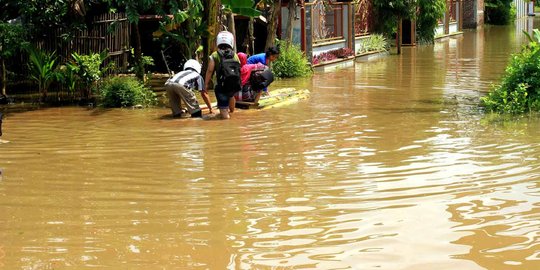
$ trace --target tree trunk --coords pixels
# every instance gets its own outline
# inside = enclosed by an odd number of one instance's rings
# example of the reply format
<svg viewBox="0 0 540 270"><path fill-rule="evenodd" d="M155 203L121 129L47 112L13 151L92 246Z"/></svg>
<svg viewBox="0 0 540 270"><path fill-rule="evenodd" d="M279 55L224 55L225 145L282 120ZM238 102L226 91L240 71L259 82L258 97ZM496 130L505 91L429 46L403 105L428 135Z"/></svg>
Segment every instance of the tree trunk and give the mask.
<svg viewBox="0 0 540 270"><path fill-rule="evenodd" d="M290 43L292 43L293 39L293 24L295 16L294 17L296 10L296 5L295 0L289 0L288 10L289 14L288 15L288 19L286 29L286 33L285 40L289 42Z"/></svg>
<svg viewBox="0 0 540 270"><path fill-rule="evenodd" d="M236 41L236 36L235 25L234 16L233 12L231 12L227 14L227 25L228 31L232 33L235 38L234 43L235 45L233 49L236 54L237 50Z"/></svg>
<svg viewBox="0 0 540 270"><path fill-rule="evenodd" d="M135 36L135 42L134 53L136 69L135 72L137 77L144 82L145 78L145 72L144 67L142 63L142 53L141 38L140 34L139 25L138 23L133 23L134 32Z"/></svg>
<svg viewBox="0 0 540 270"><path fill-rule="evenodd" d="M266 49L275 45L275 41L278 23L278 20L279 14L281 10L281 0L276 0L272 6L270 8L270 13L269 11L270 17L267 23L268 23L267 28L268 32L266 42Z"/></svg>
<svg viewBox="0 0 540 270"><path fill-rule="evenodd" d="M221 5L221 0L207 0L203 2L204 8L203 21L207 22L208 28L208 36L203 38L203 65L201 74L205 74L208 64L208 56L215 50L216 46L216 37L218 33L220 27L218 18L219 14L219 8Z"/></svg>
<svg viewBox="0 0 540 270"><path fill-rule="evenodd" d="M4 59L2 57L1 62L1 76L2 82L2 95L6 96L7 80L7 73Z"/></svg>
<svg viewBox="0 0 540 270"><path fill-rule="evenodd" d="M247 53L251 55L255 54L254 41L254 19L252 18L249 19L248 28L248 32L249 38L248 36L249 42L249 48L247 52Z"/></svg>
<svg viewBox="0 0 540 270"><path fill-rule="evenodd" d="M398 19L398 26L396 38L397 53L398 55L401 54L402 44L402 36L403 32L402 28L403 24L403 20L400 16Z"/></svg>

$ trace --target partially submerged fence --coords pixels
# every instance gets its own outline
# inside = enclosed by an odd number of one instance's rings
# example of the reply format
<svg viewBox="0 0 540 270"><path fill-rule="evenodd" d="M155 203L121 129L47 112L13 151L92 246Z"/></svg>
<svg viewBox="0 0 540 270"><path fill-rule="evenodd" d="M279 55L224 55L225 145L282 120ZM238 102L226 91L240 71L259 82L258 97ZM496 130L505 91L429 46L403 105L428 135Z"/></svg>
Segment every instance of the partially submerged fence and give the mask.
<svg viewBox="0 0 540 270"><path fill-rule="evenodd" d="M105 50L108 51L109 56L105 64L113 63L117 71L122 72L127 71L130 48L130 24L125 13L114 13L110 14L96 15L88 26L88 28L77 33L72 37L65 37L65 33L58 29L53 30L49 33L45 33L45 38L40 42L39 47L44 50L49 51L55 51L62 61L69 59L72 53L85 54L99 53Z"/></svg>
<svg viewBox="0 0 540 270"><path fill-rule="evenodd" d="M374 11L373 7L372 0L359 0L355 5L355 17L354 21L355 33L356 36L361 36L370 34L373 30L374 26Z"/></svg>
<svg viewBox="0 0 540 270"><path fill-rule="evenodd" d="M344 35L343 22L344 17L342 4L319 0L312 3L306 3L306 6L311 6L313 37L313 42L321 42L339 39L343 39Z"/></svg>

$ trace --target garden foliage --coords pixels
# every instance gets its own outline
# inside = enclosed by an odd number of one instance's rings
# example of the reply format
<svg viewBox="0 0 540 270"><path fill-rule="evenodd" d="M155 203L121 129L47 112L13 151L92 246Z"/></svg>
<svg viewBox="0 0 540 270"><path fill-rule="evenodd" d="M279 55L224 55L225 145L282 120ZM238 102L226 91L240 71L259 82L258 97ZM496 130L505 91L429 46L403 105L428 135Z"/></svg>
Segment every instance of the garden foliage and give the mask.
<svg viewBox="0 0 540 270"><path fill-rule="evenodd" d="M372 34L364 40L358 52L360 54L370 52L383 52L388 50L389 46L388 40L386 39L384 35L378 34Z"/></svg>
<svg viewBox="0 0 540 270"><path fill-rule="evenodd" d="M433 43L435 35L435 30L438 25L439 19L442 19L446 10L446 0L418 0L418 6L420 11L417 16L417 40L421 43Z"/></svg>
<svg viewBox="0 0 540 270"><path fill-rule="evenodd" d="M513 0L486 0L485 5L485 9L486 23L498 25L505 25L510 23L514 21L516 17L516 9L513 4Z"/></svg>
<svg viewBox="0 0 540 270"><path fill-rule="evenodd" d="M27 45L25 40L26 36L26 32L22 25L18 24L4 23L0 21L0 72L1 76L0 78L2 86L1 85L3 95L6 95L7 79L7 70L6 63L8 63L9 59L19 53L22 47Z"/></svg>
<svg viewBox="0 0 540 270"><path fill-rule="evenodd" d="M306 56L297 45L291 44L284 42L279 42L280 48L281 48L279 57L272 65L272 69L276 77L284 78L299 77L303 77L310 76L312 73L311 67L308 61Z"/></svg>
<svg viewBox="0 0 540 270"><path fill-rule="evenodd" d="M439 19L442 19L446 10L446 0L395 0L391 1L385 0L373 0L373 5L377 14L377 31L387 36L393 36L397 31L397 25L398 19L402 19L417 20L417 32L419 41L428 43L433 42L436 28L438 24Z"/></svg>
<svg viewBox="0 0 540 270"><path fill-rule="evenodd" d="M533 37L527 34L530 42L522 48L521 52L513 55L509 65L507 68L501 84L494 87L488 95L482 98L482 104L486 107L487 111L501 113L518 114L533 111L540 111L540 31L535 28Z"/></svg>
<svg viewBox="0 0 540 270"><path fill-rule="evenodd" d="M392 1L384 0L373 0L373 7L375 8L377 21L376 26L377 24L378 31L388 36L389 36L396 32L397 22L399 18L404 19L414 19L416 12L416 1L410 0L396 0Z"/></svg>
<svg viewBox="0 0 540 270"><path fill-rule="evenodd" d="M28 47L27 49L29 56L29 64L30 78L37 83L41 101L47 97L47 93L50 86L53 82L59 80L60 74L57 69L58 63L58 59L55 52L48 53L40 50L34 47Z"/></svg>
<svg viewBox="0 0 540 270"><path fill-rule="evenodd" d="M105 107L128 107L138 105L146 106L155 105L157 101L155 93L146 87L135 78L127 77L114 77L107 80L101 85L100 89L101 105Z"/></svg>
<svg viewBox="0 0 540 270"><path fill-rule="evenodd" d="M90 97L91 93L97 88L97 85L107 71L108 67L104 67L103 64L108 55L107 50L97 53L86 55L81 55L76 53L72 53L72 61L66 64L66 68L64 74L64 80L70 90L74 90L77 83L81 88L81 96L86 99Z"/></svg>

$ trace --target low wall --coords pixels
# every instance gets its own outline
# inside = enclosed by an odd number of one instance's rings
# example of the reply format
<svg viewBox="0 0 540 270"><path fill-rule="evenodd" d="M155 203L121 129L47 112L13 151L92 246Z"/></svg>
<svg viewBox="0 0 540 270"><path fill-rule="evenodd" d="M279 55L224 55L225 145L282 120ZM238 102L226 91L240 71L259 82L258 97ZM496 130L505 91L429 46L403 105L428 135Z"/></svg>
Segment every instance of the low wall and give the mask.
<svg viewBox="0 0 540 270"><path fill-rule="evenodd" d="M365 35L367 36L363 36L355 37L355 49L354 47L355 55L363 46L365 41L366 42L371 36L369 35Z"/></svg>
<svg viewBox="0 0 540 270"><path fill-rule="evenodd" d="M449 33L447 34L445 33L443 24L439 24L435 30L435 39L451 35L454 35L462 33L463 32L459 31L459 26L457 22L451 22L449 26Z"/></svg>
<svg viewBox="0 0 540 270"><path fill-rule="evenodd" d="M313 57L314 57L322 53L342 48L346 48L347 47L346 40L342 39L339 39L341 40L330 41L313 45L313 54L312 52Z"/></svg>

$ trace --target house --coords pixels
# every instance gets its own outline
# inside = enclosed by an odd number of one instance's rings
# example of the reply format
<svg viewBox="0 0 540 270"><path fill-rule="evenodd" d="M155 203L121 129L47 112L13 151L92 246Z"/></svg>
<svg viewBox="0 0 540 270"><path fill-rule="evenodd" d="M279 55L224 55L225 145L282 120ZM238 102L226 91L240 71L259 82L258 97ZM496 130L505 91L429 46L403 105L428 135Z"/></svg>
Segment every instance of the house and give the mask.
<svg viewBox="0 0 540 270"><path fill-rule="evenodd" d="M355 43L356 39L354 23L355 13L352 1L348 0L339 0L335 1L321 0L311 0L305 1L289 0L297 2L294 13L289 16L288 0L283 0L279 22L278 37L283 38L286 34L286 28L290 17L293 18L292 31L292 39L293 43L299 45L305 53L310 62L316 67L337 63L345 63L352 66L355 54Z"/></svg>

